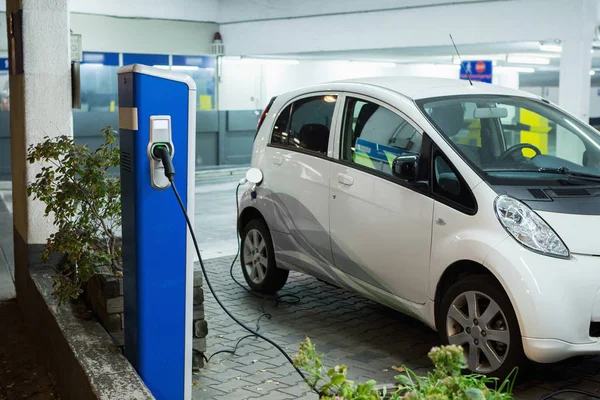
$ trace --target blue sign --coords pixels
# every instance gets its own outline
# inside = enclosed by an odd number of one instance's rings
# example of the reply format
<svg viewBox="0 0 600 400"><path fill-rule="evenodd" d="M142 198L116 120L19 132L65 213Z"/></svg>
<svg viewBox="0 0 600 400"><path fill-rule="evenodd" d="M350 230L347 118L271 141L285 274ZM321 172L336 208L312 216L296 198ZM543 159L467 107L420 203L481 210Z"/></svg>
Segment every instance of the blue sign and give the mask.
<svg viewBox="0 0 600 400"><path fill-rule="evenodd" d="M123 53L123 65L141 64L151 66L169 66L169 55L149 54L131 54Z"/></svg>
<svg viewBox="0 0 600 400"><path fill-rule="evenodd" d="M460 74L460 79L467 80L469 76L472 81L476 81L488 83L492 83L492 61L465 61L461 63Z"/></svg>
<svg viewBox="0 0 600 400"><path fill-rule="evenodd" d="M9 59L7 58L0 58L0 71L8 71L9 69Z"/></svg>
<svg viewBox="0 0 600 400"><path fill-rule="evenodd" d="M119 54L117 53L88 52L83 52L82 64L98 64L110 66L119 66Z"/></svg>
<svg viewBox="0 0 600 400"><path fill-rule="evenodd" d="M215 68L215 57L211 56L192 56L172 55L172 66L193 66L201 68Z"/></svg>

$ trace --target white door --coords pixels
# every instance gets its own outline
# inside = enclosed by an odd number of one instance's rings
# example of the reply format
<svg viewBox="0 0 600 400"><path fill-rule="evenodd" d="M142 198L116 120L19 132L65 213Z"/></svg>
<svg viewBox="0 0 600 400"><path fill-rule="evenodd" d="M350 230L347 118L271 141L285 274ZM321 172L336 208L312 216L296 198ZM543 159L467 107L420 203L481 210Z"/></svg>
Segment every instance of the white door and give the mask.
<svg viewBox="0 0 600 400"><path fill-rule="evenodd" d="M330 226L333 257L336 267L348 274L380 289L410 301L422 304L426 302L428 283L432 228L433 200L427 194L427 184L406 182L392 174L392 163L396 156L409 153L420 154L423 140L423 136L416 126L398 113L373 100L357 96L345 98L345 107L341 123L339 163L333 164L330 171L331 196L330 203ZM421 170L427 180L428 172Z"/></svg>
<svg viewBox="0 0 600 400"><path fill-rule="evenodd" d="M269 186L272 190L272 195L275 220L280 221L274 240L278 260L284 267L304 269L317 274L320 265L333 263L329 235L329 176L331 164L329 149L334 135L331 135L338 95L329 93L320 95L314 94L296 99L280 113L274 126L271 141L266 150L266 161L270 170Z"/></svg>

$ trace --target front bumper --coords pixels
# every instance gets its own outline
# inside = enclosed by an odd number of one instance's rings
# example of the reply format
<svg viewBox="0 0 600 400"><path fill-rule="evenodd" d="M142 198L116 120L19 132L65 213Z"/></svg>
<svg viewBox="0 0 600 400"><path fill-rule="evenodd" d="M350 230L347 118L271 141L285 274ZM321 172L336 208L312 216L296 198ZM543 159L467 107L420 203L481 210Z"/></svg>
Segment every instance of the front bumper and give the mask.
<svg viewBox="0 0 600 400"><path fill-rule="evenodd" d="M600 257L577 255L573 255L567 260L540 255L522 247L513 238L509 237L491 251L484 263L499 279L511 300L519 322L525 354L531 360L542 363L554 362L579 355L600 354L600 337L590 337L590 327L592 322L600 322Z"/></svg>

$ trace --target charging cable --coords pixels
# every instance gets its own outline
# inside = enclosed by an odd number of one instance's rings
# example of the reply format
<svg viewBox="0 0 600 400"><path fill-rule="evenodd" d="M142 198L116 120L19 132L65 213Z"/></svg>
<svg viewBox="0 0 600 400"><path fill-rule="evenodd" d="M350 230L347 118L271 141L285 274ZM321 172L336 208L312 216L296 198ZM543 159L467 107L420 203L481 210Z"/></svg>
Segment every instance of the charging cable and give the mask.
<svg viewBox="0 0 600 400"><path fill-rule="evenodd" d="M217 295L210 281L203 262L197 240L195 236L194 230L182 200L177 190L174 180L175 170L167 146L163 145L156 145L153 150L153 155L162 160L164 167L165 175L171 183L171 186L183 213L192 238L204 278L207 285L215 300L224 312L235 322L251 334L247 337L257 336L276 348L287 360L302 378L305 382L309 383L307 379L300 369L294 365L293 359L288 355L286 351L273 341L247 326L239 320L226 308ZM318 396L321 394L315 389L314 389Z"/></svg>

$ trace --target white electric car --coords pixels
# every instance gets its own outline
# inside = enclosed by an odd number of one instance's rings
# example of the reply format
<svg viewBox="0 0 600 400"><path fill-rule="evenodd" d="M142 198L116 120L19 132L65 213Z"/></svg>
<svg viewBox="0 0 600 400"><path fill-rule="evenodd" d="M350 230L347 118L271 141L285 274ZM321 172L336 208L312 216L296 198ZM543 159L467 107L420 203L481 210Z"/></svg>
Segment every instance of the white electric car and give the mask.
<svg viewBox="0 0 600 400"><path fill-rule="evenodd" d="M470 371L503 377L526 358L543 364L579 355L600 354L600 185L600 135L596 130L544 99L525 92L490 85L457 80L389 77L343 81L314 86L275 97L261 116L252 154L252 167L262 170L263 181L250 187L242 196L238 226L242 242L241 263L246 280L252 289L267 293L277 292L285 284L289 270L297 270L348 289L421 320L439 332L444 342L463 346Z"/></svg>

